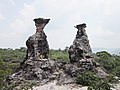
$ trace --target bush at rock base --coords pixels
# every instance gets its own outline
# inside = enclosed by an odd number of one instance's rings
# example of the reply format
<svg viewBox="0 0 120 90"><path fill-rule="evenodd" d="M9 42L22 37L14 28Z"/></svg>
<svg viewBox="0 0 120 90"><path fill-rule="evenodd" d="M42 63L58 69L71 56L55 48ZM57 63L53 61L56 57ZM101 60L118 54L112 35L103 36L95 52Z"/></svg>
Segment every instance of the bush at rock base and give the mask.
<svg viewBox="0 0 120 90"><path fill-rule="evenodd" d="M94 90L92 89L97 90L111 90L111 87L114 87L109 83L113 83L117 82L117 79L114 78L114 76L110 75L108 78L104 79L99 78L94 72L90 71L85 71L87 72L84 72L80 75L77 77L76 82L78 84L85 86L89 86L88 89L89 90Z"/></svg>
<svg viewBox="0 0 120 90"><path fill-rule="evenodd" d="M111 55L111 54L105 51L100 51L102 52L98 52L93 56L95 56L95 60L103 67L104 67L106 71L108 74L112 74L118 77L120 77L120 56L115 55Z"/></svg>

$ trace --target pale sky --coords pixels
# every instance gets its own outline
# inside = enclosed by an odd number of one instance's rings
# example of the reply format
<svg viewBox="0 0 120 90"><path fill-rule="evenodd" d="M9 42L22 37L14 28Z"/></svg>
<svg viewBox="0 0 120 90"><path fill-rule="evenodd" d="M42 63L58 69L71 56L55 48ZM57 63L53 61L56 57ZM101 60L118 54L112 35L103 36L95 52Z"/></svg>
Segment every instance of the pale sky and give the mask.
<svg viewBox="0 0 120 90"><path fill-rule="evenodd" d="M0 3L0 48L14 48L25 47L25 42L28 38L30 36L35 33L35 28L33 20L35 18L41 17L42 18L51 18L50 22L46 25L45 29L45 33L46 33L50 48L56 49L60 48L63 49L67 46L71 45L75 37L77 31L78 30L74 28L75 25L83 23L86 23L87 25L86 31L88 35L90 42L91 47L96 48L120 48L120 40L119 42L120 34L120 5L120 0L1 0Z"/></svg>

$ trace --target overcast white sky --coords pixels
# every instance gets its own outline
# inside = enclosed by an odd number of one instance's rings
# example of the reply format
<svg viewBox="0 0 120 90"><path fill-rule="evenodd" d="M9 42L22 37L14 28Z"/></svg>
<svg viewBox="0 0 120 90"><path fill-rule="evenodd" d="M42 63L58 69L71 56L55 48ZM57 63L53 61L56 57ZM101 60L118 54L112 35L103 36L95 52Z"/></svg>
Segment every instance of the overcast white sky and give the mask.
<svg viewBox="0 0 120 90"><path fill-rule="evenodd" d="M45 30L50 47L51 48L56 49L60 48L64 49L66 46L70 46L72 43L75 37L77 31L73 26L77 25L76 24L84 23L88 24L86 29L90 42L91 47L96 48L120 48L120 19L120 0L1 0L0 3L0 48L17 48L25 46L25 42L29 36L35 33L35 28L34 24L33 19L37 17L49 18L51 19L50 21L45 28Z"/></svg>

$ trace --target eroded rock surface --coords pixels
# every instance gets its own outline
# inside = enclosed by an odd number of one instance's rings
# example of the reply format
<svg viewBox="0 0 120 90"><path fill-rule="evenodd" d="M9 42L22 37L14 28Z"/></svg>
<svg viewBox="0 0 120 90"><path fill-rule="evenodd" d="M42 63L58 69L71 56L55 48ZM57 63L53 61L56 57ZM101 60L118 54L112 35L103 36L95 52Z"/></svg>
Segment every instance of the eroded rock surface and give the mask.
<svg viewBox="0 0 120 90"><path fill-rule="evenodd" d="M85 28L86 28L86 24L83 23L83 24L76 25L75 28L79 29L78 30L75 38L72 45L70 46L69 51L70 62L72 63L77 62L82 59L86 59L94 57L92 55L92 50L89 43L88 36L87 36Z"/></svg>
<svg viewBox="0 0 120 90"><path fill-rule="evenodd" d="M40 84L40 85L44 85L52 81L56 81L56 84L60 85L63 84L71 84L75 83L75 79L78 78L76 77L85 71L90 70L95 70L96 67L95 66L94 59L92 55L92 51L90 46L89 43L88 37L85 31L86 24L82 24L76 25L77 30L78 29L76 37L74 41L73 40L73 45L70 46L69 51L70 63L65 62L58 60L55 61L48 58L49 50L49 46L46 38L47 38L43 30L45 26L49 21L51 19L47 19L39 18L38 19L34 19L36 28L36 33L32 36L30 36L26 42L27 48L27 55L25 59L21 64L19 68L13 75L6 78L6 81L10 84L14 82L20 84L26 81L34 81ZM97 69L96 70L97 72ZM99 71L100 73L100 70Z"/></svg>
<svg viewBox="0 0 120 90"><path fill-rule="evenodd" d="M36 18L38 19L34 19L36 28L36 33L34 35L30 36L26 42L27 50L27 54L26 59L34 59L32 58L37 59L47 59L48 58L49 50L49 46L47 41L47 37L45 33L44 34L44 30L43 30L46 25L49 21L51 19Z"/></svg>
<svg viewBox="0 0 120 90"><path fill-rule="evenodd" d="M79 74L76 75L78 75L83 72L85 71L89 71L90 70L95 71L97 75L101 78L105 78L109 75L108 74L107 75L103 69L102 69L98 63L96 63L92 54L92 50L90 46L88 36L87 36L85 28L86 28L86 24L84 23L82 24L77 25L74 27L78 29L76 30L78 30L75 38L72 45L70 46L69 51L68 49L69 55L70 63L75 66L76 64L76 68L72 70L77 71L75 72Z"/></svg>

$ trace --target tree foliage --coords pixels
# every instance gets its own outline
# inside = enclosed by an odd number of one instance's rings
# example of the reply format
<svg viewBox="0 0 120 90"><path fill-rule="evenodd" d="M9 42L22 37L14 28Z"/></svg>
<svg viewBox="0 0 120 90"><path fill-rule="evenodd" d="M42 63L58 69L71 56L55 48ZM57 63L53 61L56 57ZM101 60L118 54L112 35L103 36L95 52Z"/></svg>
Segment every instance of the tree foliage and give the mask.
<svg viewBox="0 0 120 90"><path fill-rule="evenodd" d="M94 72L90 71L88 71L84 72L84 73L79 75L76 80L76 83L84 86L89 86L88 89L89 90L94 90L92 89L97 90L111 90L111 86L112 87L109 83L109 80L104 80L98 77Z"/></svg>
<svg viewBox="0 0 120 90"><path fill-rule="evenodd" d="M62 50L58 49L60 50L55 50L51 49L50 52L50 58L54 60L60 60L69 61L69 59L68 52L66 50Z"/></svg>
<svg viewBox="0 0 120 90"><path fill-rule="evenodd" d="M105 51L100 51L102 52L97 52L95 58L96 56L96 60L99 64L100 63L101 66L104 67L109 74L112 74L117 76L120 77L120 56L115 55L111 55L111 54Z"/></svg>

